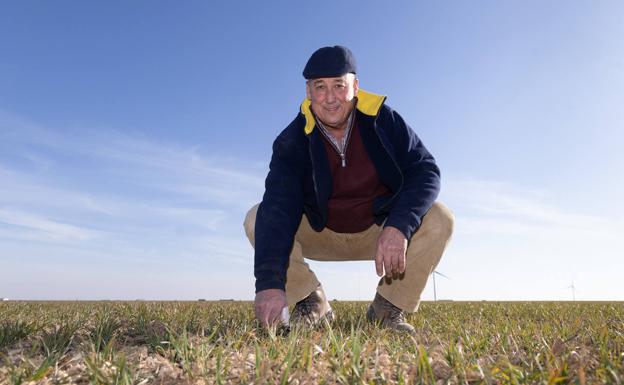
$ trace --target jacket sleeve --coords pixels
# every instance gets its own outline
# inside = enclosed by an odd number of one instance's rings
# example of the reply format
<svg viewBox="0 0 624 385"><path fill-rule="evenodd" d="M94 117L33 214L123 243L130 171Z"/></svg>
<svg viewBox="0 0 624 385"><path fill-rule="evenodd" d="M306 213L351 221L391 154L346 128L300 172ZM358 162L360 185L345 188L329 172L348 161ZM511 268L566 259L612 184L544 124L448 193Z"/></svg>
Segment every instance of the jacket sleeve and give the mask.
<svg viewBox="0 0 624 385"><path fill-rule="evenodd" d="M301 221L303 210L303 188L304 160L305 148L299 148L304 146L285 130L273 143L273 152L269 168L269 172L265 182L265 192L257 213L255 228L255 250L254 273L256 280L256 292L273 288L285 290L287 268L295 234Z"/></svg>
<svg viewBox="0 0 624 385"><path fill-rule="evenodd" d="M386 107L388 112L386 116L387 131L394 150L394 156L403 175L403 185L398 197L390 211L384 227L391 226L400 230L405 236L408 241L420 226L422 218L432 206L440 191L440 171L432 156L414 132L398 113Z"/></svg>

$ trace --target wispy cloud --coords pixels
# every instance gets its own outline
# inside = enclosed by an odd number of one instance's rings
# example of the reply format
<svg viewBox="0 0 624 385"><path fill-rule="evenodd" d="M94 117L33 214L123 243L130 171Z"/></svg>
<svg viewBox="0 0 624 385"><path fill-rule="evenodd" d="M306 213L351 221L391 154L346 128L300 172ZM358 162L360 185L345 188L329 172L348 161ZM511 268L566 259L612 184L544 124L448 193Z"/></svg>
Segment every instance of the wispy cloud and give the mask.
<svg viewBox="0 0 624 385"><path fill-rule="evenodd" d="M541 191L533 188L525 188L509 183L479 180L456 180L448 182L445 189L445 196L453 202L455 210L461 212L460 219L467 225L462 230L467 232L476 233L542 235L563 235L569 237L576 235L597 236L613 240L617 239L621 231L623 224L619 218L590 215L563 208L556 204L556 200L545 191Z"/></svg>
<svg viewBox="0 0 624 385"><path fill-rule="evenodd" d="M113 130L81 128L75 132L61 132L45 129L34 123L0 112L0 129L2 136L0 147L7 156L13 155L11 161L24 169L24 160L37 165L37 180L42 180L56 171L67 173L83 167L93 167L85 177L97 176L100 182L117 183L129 186L137 185L156 192L166 192L182 195L215 205L237 206L242 209L254 203L263 187L266 165L238 160L227 156L223 153L202 154L200 146L186 146L179 143L165 143L139 135L126 134ZM82 188L81 192L94 190ZM30 174L34 174L35 170L29 169Z"/></svg>
<svg viewBox="0 0 624 385"><path fill-rule="evenodd" d="M234 264L250 266L254 256L243 234L242 223L245 212L261 197L266 166L225 157L219 154L203 154L200 147L159 141L139 135L124 134L116 131L84 128L77 133L48 129L26 120L0 113L0 178L5 188L0 189L0 237L6 241L0 245L0 254L27 259L41 254L27 246L37 242L66 248L67 252L55 254L67 260L55 263L70 263L71 256L79 250L84 259L96 264L123 260L130 264L145 263L172 267L189 264L201 270L212 269L215 273ZM11 242L11 253L1 251L9 246L6 240Z"/></svg>
<svg viewBox="0 0 624 385"><path fill-rule="evenodd" d="M11 225L44 233L52 239L63 240L79 240L83 241L92 239L97 236L97 232L86 228L59 222L40 216L8 209L0 209L0 223Z"/></svg>

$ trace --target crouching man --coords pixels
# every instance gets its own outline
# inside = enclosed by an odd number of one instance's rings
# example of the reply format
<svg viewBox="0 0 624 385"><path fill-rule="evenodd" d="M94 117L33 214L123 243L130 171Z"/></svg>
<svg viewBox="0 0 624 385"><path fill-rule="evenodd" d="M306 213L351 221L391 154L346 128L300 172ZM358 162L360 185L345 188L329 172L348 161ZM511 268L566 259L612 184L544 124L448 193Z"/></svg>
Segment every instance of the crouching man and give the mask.
<svg viewBox="0 0 624 385"><path fill-rule="evenodd" d="M304 258L322 261L374 260L376 272L381 278L374 298L368 309L367 318L389 328L414 333L414 327L405 321L404 312L415 312L429 276L437 265L452 234L453 216L447 207L436 201L440 187L440 173L433 157L400 115L385 104L385 97L359 89L355 59L347 47L336 46L320 48L311 55L304 69L306 96L296 117L275 139L262 202L250 209L243 225L255 252L255 315L262 324L270 325L280 321L283 307L294 305L291 322L314 325L325 319L332 320L334 315L318 280Z"/></svg>

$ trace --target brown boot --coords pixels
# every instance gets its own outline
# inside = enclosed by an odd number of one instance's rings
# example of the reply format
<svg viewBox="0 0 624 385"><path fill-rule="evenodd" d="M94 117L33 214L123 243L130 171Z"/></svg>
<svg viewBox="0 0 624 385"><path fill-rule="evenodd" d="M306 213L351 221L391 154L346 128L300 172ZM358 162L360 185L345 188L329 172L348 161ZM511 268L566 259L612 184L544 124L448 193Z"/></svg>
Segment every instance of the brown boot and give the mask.
<svg viewBox="0 0 624 385"><path fill-rule="evenodd" d="M330 305L320 284L315 291L314 291L301 301L297 302L294 308L290 319L293 324L300 324L310 326L314 326L320 323L325 319L330 322L334 319L334 315Z"/></svg>
<svg viewBox="0 0 624 385"><path fill-rule="evenodd" d="M378 292L376 295L367 312L367 319L371 322L379 322L382 326L399 331L414 334L416 329L410 324L406 322L404 314L402 310L394 305L383 297Z"/></svg>

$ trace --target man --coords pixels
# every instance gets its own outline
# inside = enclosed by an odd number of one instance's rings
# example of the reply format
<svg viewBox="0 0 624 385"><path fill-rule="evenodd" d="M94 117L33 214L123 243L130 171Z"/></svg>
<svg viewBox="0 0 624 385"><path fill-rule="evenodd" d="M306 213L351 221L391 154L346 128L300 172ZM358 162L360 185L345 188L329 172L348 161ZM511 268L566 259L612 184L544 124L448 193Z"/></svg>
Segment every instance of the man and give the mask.
<svg viewBox="0 0 624 385"><path fill-rule="evenodd" d="M414 327L405 321L404 312L415 312L428 277L438 263L452 233L453 216L445 206L435 201L440 187L440 174L433 158L416 135L397 113L384 104L385 97L359 89L355 60L349 48L339 46L321 48L312 54L303 71L306 82L306 97L297 116L275 140L263 201L248 212L244 224L247 235L255 249L255 268L256 286L255 313L261 324L270 325L280 321L283 308L294 304L291 321L315 325L324 319L332 320L334 315L320 284L304 259L344 261L351 260L374 260L377 273L381 278L375 297L368 309L367 318L389 328L414 333Z"/></svg>

